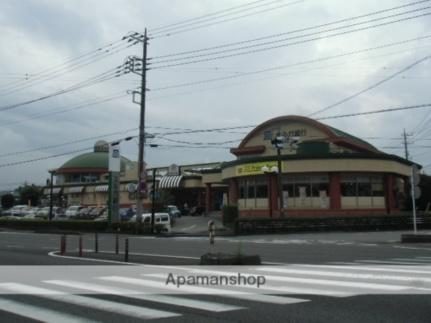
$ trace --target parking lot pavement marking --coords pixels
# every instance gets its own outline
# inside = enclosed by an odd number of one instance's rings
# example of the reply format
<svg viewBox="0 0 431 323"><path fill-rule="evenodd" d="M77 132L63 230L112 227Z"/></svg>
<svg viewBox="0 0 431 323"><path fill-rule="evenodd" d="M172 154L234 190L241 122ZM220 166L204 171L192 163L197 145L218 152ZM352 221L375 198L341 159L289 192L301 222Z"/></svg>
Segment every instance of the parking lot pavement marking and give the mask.
<svg viewBox="0 0 431 323"><path fill-rule="evenodd" d="M281 304L279 305L291 304L309 301L310 300L296 298L284 297L261 294L254 294L246 292L235 291L231 290L202 287L190 286L182 286L181 291L185 293L213 295L218 295L224 297L234 298L274 304ZM174 291L178 291L178 287L165 285L164 282L157 282L153 280L149 280L125 277L121 276L106 276L104 277L99 277L99 279L123 283L143 286ZM167 278L164 275L163 278Z"/></svg>
<svg viewBox="0 0 431 323"><path fill-rule="evenodd" d="M54 290L17 283L0 283L0 288L13 293L35 295L53 300L84 307L130 316L142 319L151 319L175 317L181 315L176 313L166 311L156 310L149 308L110 301L92 298L92 297L68 294Z"/></svg>
<svg viewBox="0 0 431 323"><path fill-rule="evenodd" d="M23 303L13 300L2 298L0 298L0 306L1 310L34 320L50 323L56 323L60 322L64 323L87 322L94 322L94 320L90 321L80 317L52 310L45 307L40 307L33 305Z"/></svg>
<svg viewBox="0 0 431 323"><path fill-rule="evenodd" d="M223 312L244 309L244 307L241 307L230 305L213 302L204 301L178 297L152 294L145 294L141 291L119 288L109 286L94 284L86 282L55 280L42 281L45 283L66 287L90 291L95 293L116 295L131 298L147 301L197 309L215 312Z"/></svg>

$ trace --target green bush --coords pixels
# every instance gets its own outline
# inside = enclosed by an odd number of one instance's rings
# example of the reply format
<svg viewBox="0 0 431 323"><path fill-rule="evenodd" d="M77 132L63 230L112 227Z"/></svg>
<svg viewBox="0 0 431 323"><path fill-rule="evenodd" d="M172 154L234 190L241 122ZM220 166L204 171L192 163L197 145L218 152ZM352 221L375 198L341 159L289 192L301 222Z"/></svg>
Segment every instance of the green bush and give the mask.
<svg viewBox="0 0 431 323"><path fill-rule="evenodd" d="M227 205L223 206L223 225L233 227L235 223L235 222L238 218L239 215L238 206L234 205Z"/></svg>

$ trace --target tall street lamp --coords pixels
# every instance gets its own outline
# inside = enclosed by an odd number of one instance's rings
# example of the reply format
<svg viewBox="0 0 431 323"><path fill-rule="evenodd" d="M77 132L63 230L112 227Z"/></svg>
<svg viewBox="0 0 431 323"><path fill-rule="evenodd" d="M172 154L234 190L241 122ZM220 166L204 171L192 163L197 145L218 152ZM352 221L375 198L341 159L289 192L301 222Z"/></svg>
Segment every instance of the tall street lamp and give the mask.
<svg viewBox="0 0 431 323"><path fill-rule="evenodd" d="M272 166L270 169L268 166L263 166L261 169L261 170L264 174L268 174L269 176L272 174L278 174L279 170L280 169L276 166ZM269 216L271 217L273 216L272 199L272 189L271 182L269 182L269 191L268 189L269 195Z"/></svg>
<svg viewBox="0 0 431 323"><path fill-rule="evenodd" d="M282 170L281 163L281 149L284 148L284 144L286 141L286 137L279 135L278 135L270 142L273 144L277 151L277 164L278 166L277 177L279 204L280 217L284 217L283 206L283 202L282 183L282 179L281 174Z"/></svg>

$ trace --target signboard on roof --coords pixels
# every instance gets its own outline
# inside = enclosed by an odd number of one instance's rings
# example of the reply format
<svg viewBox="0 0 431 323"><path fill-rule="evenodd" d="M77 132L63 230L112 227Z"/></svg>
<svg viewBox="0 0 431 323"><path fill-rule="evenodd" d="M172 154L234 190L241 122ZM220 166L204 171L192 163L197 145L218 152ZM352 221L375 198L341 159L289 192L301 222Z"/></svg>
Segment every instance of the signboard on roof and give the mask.
<svg viewBox="0 0 431 323"><path fill-rule="evenodd" d="M262 167L267 166L269 169L274 166L277 166L277 161L270 161L266 162L260 162L241 165L236 166L235 171L236 176L242 176L255 175L264 174L262 170Z"/></svg>

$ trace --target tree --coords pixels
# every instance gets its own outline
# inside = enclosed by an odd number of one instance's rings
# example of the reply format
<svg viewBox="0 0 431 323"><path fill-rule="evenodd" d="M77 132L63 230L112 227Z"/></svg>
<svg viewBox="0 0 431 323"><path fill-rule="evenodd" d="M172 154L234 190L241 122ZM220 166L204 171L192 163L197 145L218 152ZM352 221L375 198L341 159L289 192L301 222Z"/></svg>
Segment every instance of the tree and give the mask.
<svg viewBox="0 0 431 323"><path fill-rule="evenodd" d="M6 209L10 208L14 205L15 201L15 199L13 195L9 193L10 194L6 194L1 197L1 202L2 208Z"/></svg>
<svg viewBox="0 0 431 323"><path fill-rule="evenodd" d="M20 187L19 189L20 199L20 203L24 204L28 204L28 200L29 202L30 200L31 206L35 206L39 204L42 194L41 188L37 186L32 184L33 185L25 185L24 187Z"/></svg>

